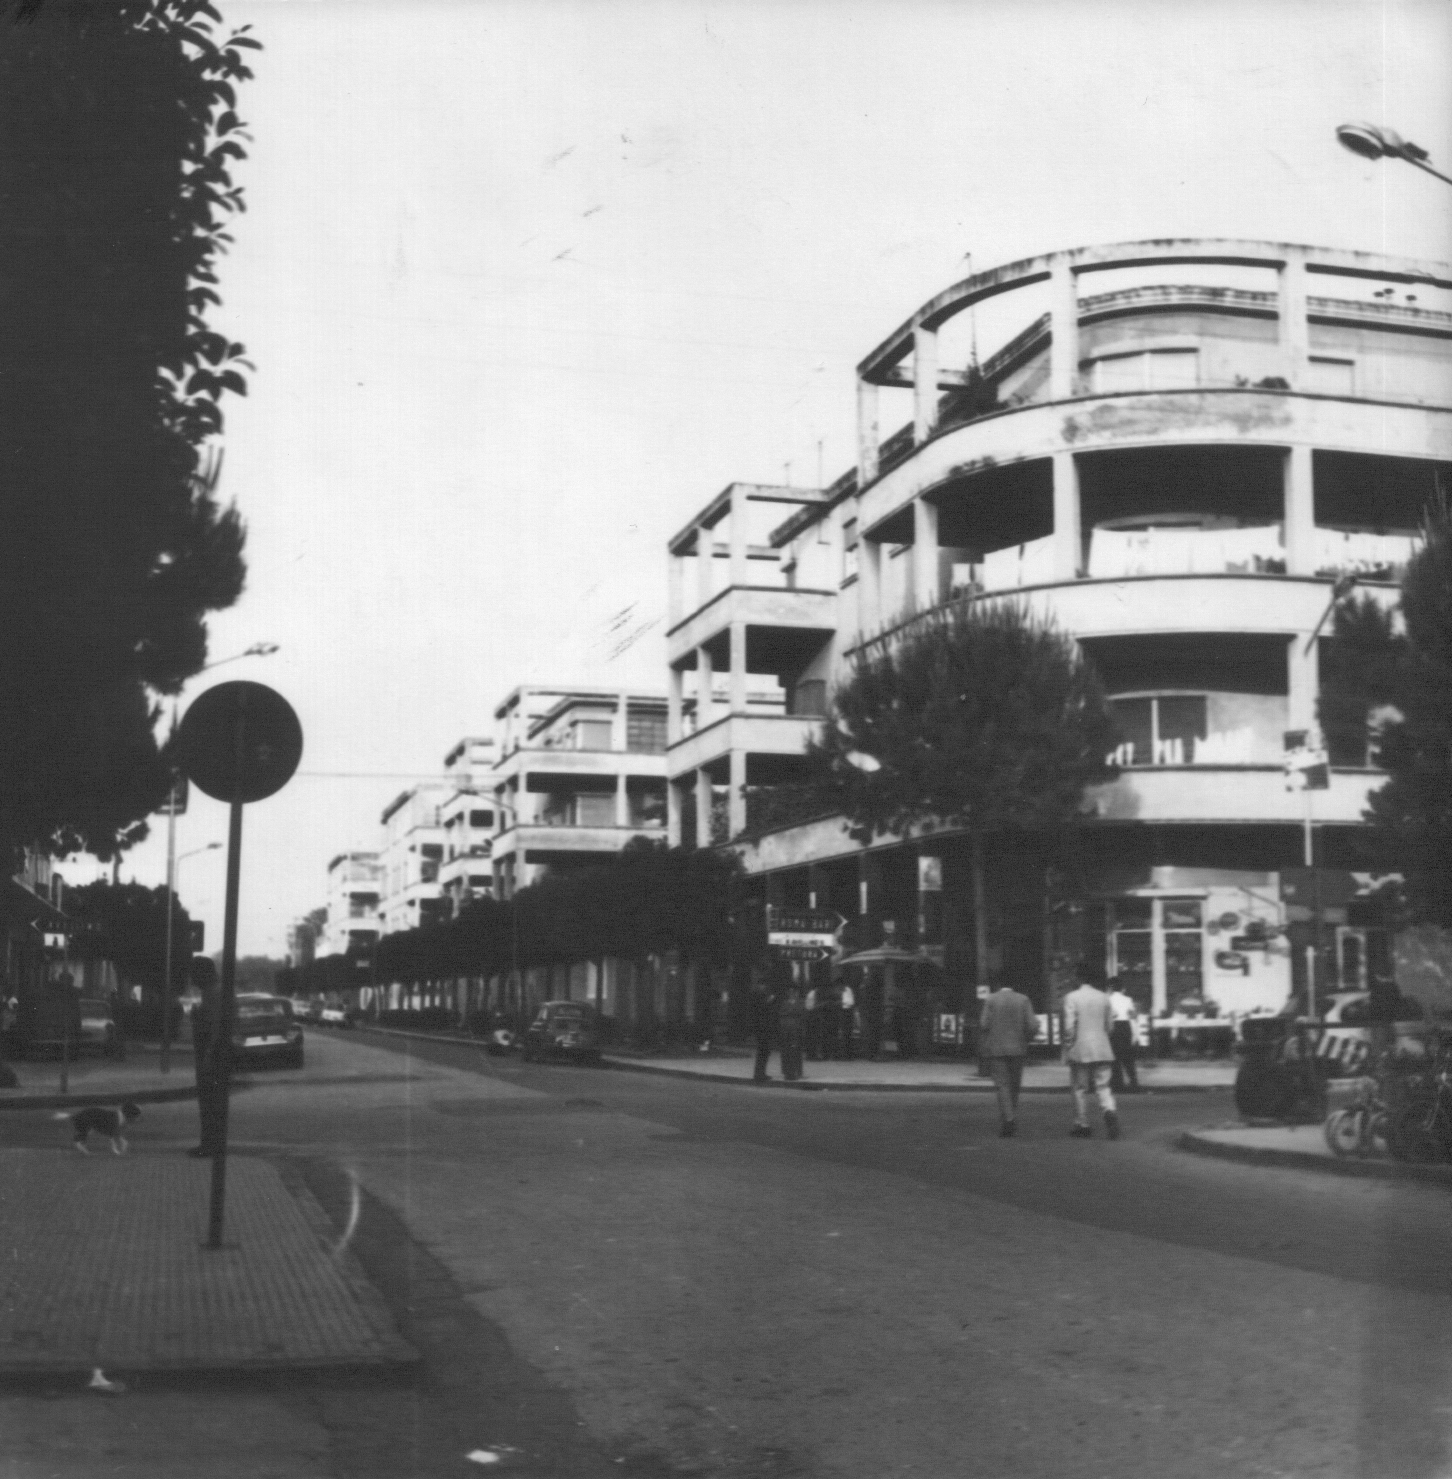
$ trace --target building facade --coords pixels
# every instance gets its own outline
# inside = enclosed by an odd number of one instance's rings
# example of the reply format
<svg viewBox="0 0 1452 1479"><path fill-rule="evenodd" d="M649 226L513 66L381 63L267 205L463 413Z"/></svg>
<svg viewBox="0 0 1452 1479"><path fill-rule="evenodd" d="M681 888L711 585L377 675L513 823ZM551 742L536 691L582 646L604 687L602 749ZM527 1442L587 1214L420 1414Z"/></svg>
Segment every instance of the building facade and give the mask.
<svg viewBox="0 0 1452 1479"><path fill-rule="evenodd" d="M1202 998L1232 1012L1281 1003L1306 966L1287 938L1281 873L1303 864L1308 831L1320 866L1366 868L1362 811L1380 777L1367 766L1367 743L1338 742L1327 791L1288 791L1283 769L1287 731L1315 730L1330 606L1350 586L1390 608L1438 476L1452 471L1452 270L1443 265L1279 243L1181 239L1061 251L972 275L925 302L858 365L858 465L823 490L732 484L670 541L668 808L673 841L736 846L766 897L838 909L878 939L885 922L940 953L951 974L968 970L964 840L944 831L859 846L838 817L782 818L782 786L804 775L803 750L832 692L867 643L888 641L948 602L1014 599L1073 638L1100 674L1120 725L1119 778L1092 794L1076 887L1057 891L1046 861L1021 840L999 839L987 909L993 968L1046 1000L1057 971L1080 952L1102 959L1157 1015ZM1327 984L1364 985L1376 922L1350 908L1334 927ZM879 427L895 396L907 423L884 440Z"/></svg>
<svg viewBox="0 0 1452 1479"><path fill-rule="evenodd" d="M441 780L421 783L400 793L382 812L383 843L378 856L381 878L380 908L382 933L388 934L419 927L446 918L447 906L441 895L440 872L444 856L445 836L440 810L453 792L453 787Z"/></svg>
<svg viewBox="0 0 1452 1479"><path fill-rule="evenodd" d="M369 956L382 931L381 891L382 865L377 851L350 851L335 856L328 865L325 921L314 952L318 958L338 955Z"/></svg>
<svg viewBox="0 0 1452 1479"><path fill-rule="evenodd" d="M464 737L449 751L444 760L445 775L453 790L439 810L444 834L444 852L439 874L440 892L451 918L472 900L493 896L492 843L496 815L491 802L490 779L496 747L491 737Z"/></svg>
<svg viewBox="0 0 1452 1479"><path fill-rule="evenodd" d="M666 836L665 754L667 719L664 695L601 688L525 686L514 690L495 710L498 753L489 782L497 816L491 853L495 896L503 899L540 878L545 870L580 866L612 856L634 838Z"/></svg>

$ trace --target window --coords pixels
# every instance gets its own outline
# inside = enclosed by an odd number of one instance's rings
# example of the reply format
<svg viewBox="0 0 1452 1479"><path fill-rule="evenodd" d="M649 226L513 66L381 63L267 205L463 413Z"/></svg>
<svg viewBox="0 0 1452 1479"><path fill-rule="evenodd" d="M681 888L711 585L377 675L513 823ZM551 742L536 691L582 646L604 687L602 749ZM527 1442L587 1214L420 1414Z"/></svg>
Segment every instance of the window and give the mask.
<svg viewBox="0 0 1452 1479"><path fill-rule="evenodd" d="M576 750L589 751L610 751L612 747L612 725L609 721L581 720L574 726Z"/></svg>
<svg viewBox="0 0 1452 1479"><path fill-rule="evenodd" d="M1355 361L1312 356L1309 360L1306 376L1306 387L1311 392L1320 394L1350 396L1355 393Z"/></svg>
<svg viewBox="0 0 1452 1479"><path fill-rule="evenodd" d="M426 843L420 846L419 851L422 858L435 862L441 861L443 857L443 848L441 844Z"/></svg>
<svg viewBox="0 0 1452 1479"><path fill-rule="evenodd" d="M1195 387L1198 383L1198 352L1194 349L1164 349L1109 355L1093 360L1089 368L1092 393L1101 394Z"/></svg>
<svg viewBox="0 0 1452 1479"><path fill-rule="evenodd" d="M427 884L437 882L439 873L439 862L426 860L420 863L420 881Z"/></svg>
<svg viewBox="0 0 1452 1479"><path fill-rule="evenodd" d="M492 827L494 818L492 810L476 809L469 812L469 826L479 828L487 828Z"/></svg>
<svg viewBox="0 0 1452 1479"><path fill-rule="evenodd" d="M826 715L826 682L820 679L806 679L797 683L791 691L791 701L789 711L794 716L820 717Z"/></svg>
<svg viewBox="0 0 1452 1479"><path fill-rule="evenodd" d="M629 710L627 716L627 750L637 753L664 753L667 739L667 717L664 713L634 710Z"/></svg>
<svg viewBox="0 0 1452 1479"><path fill-rule="evenodd" d="M1197 746L1208 735L1206 696L1178 694L1111 699L1110 704L1119 726L1121 743L1110 756L1111 762L1121 766L1185 765L1195 763Z"/></svg>
<svg viewBox="0 0 1452 1479"><path fill-rule="evenodd" d="M858 526L856 520L848 520L843 525L843 561L842 578L844 582L855 577L858 572Z"/></svg>

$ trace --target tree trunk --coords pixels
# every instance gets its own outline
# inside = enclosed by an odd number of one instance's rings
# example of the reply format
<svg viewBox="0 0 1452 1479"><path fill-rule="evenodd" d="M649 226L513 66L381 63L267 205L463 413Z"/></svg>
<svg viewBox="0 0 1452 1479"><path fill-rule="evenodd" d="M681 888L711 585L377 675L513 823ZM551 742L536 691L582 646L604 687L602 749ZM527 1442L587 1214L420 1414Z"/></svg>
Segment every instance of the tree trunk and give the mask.
<svg viewBox="0 0 1452 1479"><path fill-rule="evenodd" d="M982 986L988 983L988 943L986 909L986 892L982 836L975 831L971 836L971 862L974 924L975 966L975 986Z"/></svg>

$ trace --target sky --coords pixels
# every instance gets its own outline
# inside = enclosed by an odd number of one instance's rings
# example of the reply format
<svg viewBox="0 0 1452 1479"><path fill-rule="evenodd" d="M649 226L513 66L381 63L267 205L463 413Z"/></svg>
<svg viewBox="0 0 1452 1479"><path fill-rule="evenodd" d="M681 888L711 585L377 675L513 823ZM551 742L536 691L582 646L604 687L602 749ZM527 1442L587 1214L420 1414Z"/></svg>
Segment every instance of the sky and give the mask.
<svg viewBox="0 0 1452 1479"><path fill-rule="evenodd" d="M234 176L248 198L222 269L217 327L245 343L256 368L247 399L227 402L222 490L247 520L249 577L240 602L210 620L213 669L188 684L181 709L213 683L241 677L270 684L294 704L306 736L300 771L283 791L245 811L238 950L282 957L291 921L324 903L327 862L343 850L378 846L380 811L466 734L489 733L496 704L519 683L554 681L664 689L665 541L730 481L830 482L854 461L854 365L924 300L971 271L1062 247L1186 234L1285 240L1443 260L1452 259L1452 189L1404 163L1364 161L1337 146L1335 126L1363 120L1391 125L1452 174L1452 7L1430 0L521 0L218 0L229 26L250 25L263 47L238 102L253 142ZM181 901L221 944L226 808L199 796L176 827ZM165 823L121 862L121 878L165 881ZM226 661L258 642L279 644L272 657ZM74 882L92 876L84 859L59 865Z"/></svg>

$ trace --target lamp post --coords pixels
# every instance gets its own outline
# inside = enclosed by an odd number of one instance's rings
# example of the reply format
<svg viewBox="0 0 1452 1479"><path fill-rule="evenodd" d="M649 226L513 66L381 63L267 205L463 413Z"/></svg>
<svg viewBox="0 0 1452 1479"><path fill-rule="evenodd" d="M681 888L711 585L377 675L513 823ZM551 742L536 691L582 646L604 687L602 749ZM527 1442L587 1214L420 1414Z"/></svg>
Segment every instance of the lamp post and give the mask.
<svg viewBox="0 0 1452 1479"><path fill-rule="evenodd" d="M1394 131L1386 127L1362 122L1343 124L1336 129L1337 140L1347 149L1365 159L1375 160L1385 157L1399 158L1451 185L1452 178L1433 168L1428 161L1429 155L1427 150L1403 138Z"/></svg>
<svg viewBox="0 0 1452 1479"><path fill-rule="evenodd" d="M180 805L181 775L173 766L166 808L168 820L167 863L167 924L162 996L162 1021L159 1068L162 1074L169 1073L171 1040L172 958L172 918L175 894L177 859L175 849L176 815ZM279 651L279 643L257 642L241 652L205 665L197 671L205 672L244 658L269 656ZM179 698L173 697L171 736L176 736Z"/></svg>

